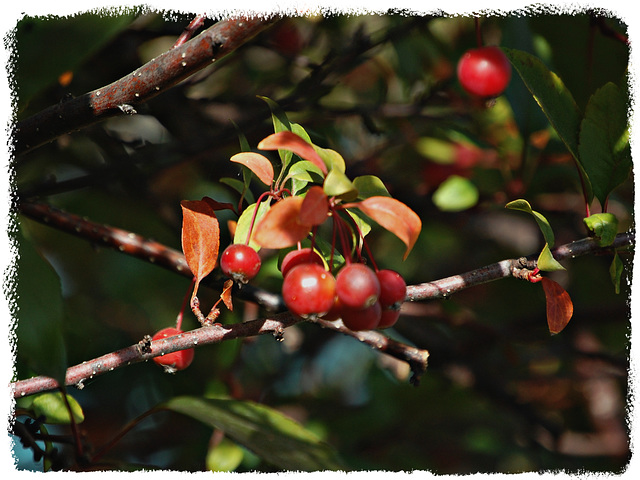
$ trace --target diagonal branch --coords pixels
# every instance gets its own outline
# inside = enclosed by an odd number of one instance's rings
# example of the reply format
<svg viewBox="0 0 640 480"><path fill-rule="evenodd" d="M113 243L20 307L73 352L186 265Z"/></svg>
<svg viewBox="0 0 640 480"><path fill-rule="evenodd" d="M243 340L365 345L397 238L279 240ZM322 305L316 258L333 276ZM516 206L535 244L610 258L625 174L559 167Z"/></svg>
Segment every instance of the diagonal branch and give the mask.
<svg viewBox="0 0 640 480"><path fill-rule="evenodd" d="M194 38L171 49L122 78L108 85L52 106L18 123L15 128L15 154L20 155L51 141L63 134L78 130L112 116L135 113L135 105L145 102L235 50L275 21L277 17L228 18L215 24Z"/></svg>

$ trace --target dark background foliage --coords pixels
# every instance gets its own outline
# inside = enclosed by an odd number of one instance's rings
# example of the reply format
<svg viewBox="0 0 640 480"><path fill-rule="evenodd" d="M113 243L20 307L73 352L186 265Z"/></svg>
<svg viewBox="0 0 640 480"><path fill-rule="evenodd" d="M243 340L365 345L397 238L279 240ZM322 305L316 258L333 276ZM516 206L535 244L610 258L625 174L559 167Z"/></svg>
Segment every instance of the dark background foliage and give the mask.
<svg viewBox="0 0 640 480"><path fill-rule="evenodd" d="M395 237L375 229L370 238L378 265L399 270L410 284L430 281L540 250L542 238L531 216L503 209L508 200L524 197L550 220L559 245L587 236L577 169L516 74L507 91L491 109L468 97L455 82L455 65L462 52L475 46L474 20L462 17L414 16L391 12L385 15L335 15L283 19L225 58L138 108L138 115L116 117L61 138L17 159L13 186L18 196L41 199L94 221L124 228L180 250L180 200L207 197L234 202L237 196L219 179L238 176L239 168L228 159L240 150L235 123L253 147L273 129L264 95L278 102L293 120L303 125L319 145L337 150L346 158L349 175L374 174L382 178L392 195L413 208L423 220L423 231L408 261L402 262L403 246ZM439 473L508 472L557 470L621 472L630 458L627 417L630 318L629 305L631 256L626 257L621 293L616 296L608 274L610 257L589 256L564 263L568 270L551 276L568 290L576 307L572 321L560 335L549 336L541 285L508 279L469 289L447 300L406 304L400 322L387 334L430 351L430 365L418 388L408 383L408 367L350 338L305 323L289 328L282 343L268 336L199 347L191 368L169 376L151 362L132 365L87 382L84 389L71 391L86 413L80 428L88 449L99 449L133 418L174 395L229 395L270 405L300 421L331 444L351 469L427 470ZM174 323L190 280L19 216L19 227L56 270L62 293L62 330L68 366L138 342L142 337ZM192 17L133 12L129 15L86 14L64 19L23 18L17 25L14 61L18 121L64 99L111 83L170 47ZM609 80L625 88L629 48L604 34L598 21L623 34L627 25L615 18L590 16L586 12L570 15L549 13L481 18L484 41L534 53L562 78L582 110L593 91ZM212 429L180 415L165 413L150 417L126 435L104 458L112 468L148 467L203 470ZM443 211L432 200L439 183L454 173L471 180L479 195L478 202L460 211ZM615 191L609 206L626 231L633 221L632 180ZM274 256L266 256L255 285L277 293L281 281ZM236 300L236 309L220 318L225 324L259 316L257 306ZM237 470L271 471L274 467L247 453ZM36 267L20 260L18 282L35 282ZM37 374L18 351L16 379ZM30 462L31 453L15 445L19 468L41 468ZM225 222L234 217L221 213L222 245L230 242ZM219 292L203 289L202 302L214 302ZM188 311L184 328L198 326ZM41 282L40 293L54 283Z"/></svg>

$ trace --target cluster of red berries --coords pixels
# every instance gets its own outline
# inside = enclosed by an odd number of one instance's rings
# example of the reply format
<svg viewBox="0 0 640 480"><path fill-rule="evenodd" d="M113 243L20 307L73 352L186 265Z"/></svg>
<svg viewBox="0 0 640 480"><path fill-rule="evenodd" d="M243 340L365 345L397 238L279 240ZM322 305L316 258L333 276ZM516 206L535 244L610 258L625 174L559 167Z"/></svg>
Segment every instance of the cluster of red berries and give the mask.
<svg viewBox="0 0 640 480"><path fill-rule="evenodd" d="M349 263L340 269L335 277L325 267L321 256L310 248L302 248L288 253L282 261L281 268L284 279L282 287L282 293L284 301L290 311L299 316L310 319L321 318L331 321L341 319L346 327L355 331L389 327L395 324L399 316L399 309L406 296L406 284L402 276L392 270L380 270L376 271L361 263Z"/></svg>

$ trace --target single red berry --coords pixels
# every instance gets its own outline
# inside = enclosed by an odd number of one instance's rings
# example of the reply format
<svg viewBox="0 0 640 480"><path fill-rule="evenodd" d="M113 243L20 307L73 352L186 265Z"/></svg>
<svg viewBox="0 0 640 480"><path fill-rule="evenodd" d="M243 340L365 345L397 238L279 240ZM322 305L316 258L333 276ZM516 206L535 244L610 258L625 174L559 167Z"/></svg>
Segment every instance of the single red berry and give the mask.
<svg viewBox="0 0 640 480"><path fill-rule="evenodd" d="M402 276L393 270L383 269L385 270L379 270L376 274L380 283L381 290L380 293L379 300L383 309L387 307L398 307L406 299L406 283Z"/></svg>
<svg viewBox="0 0 640 480"><path fill-rule="evenodd" d="M298 265L292 268L284 279L282 287L282 295L287 308L293 313L304 318L317 318L327 313L334 304L336 295L336 281L332 274L317 264L310 263Z"/></svg>
<svg viewBox="0 0 640 480"><path fill-rule="evenodd" d="M226 276L230 277L235 281L243 284L247 283L257 275L260 270L261 264L261 260L259 254L247 244L230 244L223 252L220 259L220 266L222 271Z"/></svg>
<svg viewBox="0 0 640 480"><path fill-rule="evenodd" d="M353 263L347 265L340 270L336 277L336 289L338 297L343 305L349 308L361 309L370 306L376 302L380 293L380 283L374 271L366 265L358 263Z"/></svg>
<svg viewBox="0 0 640 480"><path fill-rule="evenodd" d="M493 46L487 46L469 50L463 54L458 63L457 68L457 73L458 79L461 85L468 93L481 97L495 97L501 94L505 90L511 79L511 65L505 54L499 47Z"/></svg>
<svg viewBox="0 0 640 480"><path fill-rule="evenodd" d="M400 314L400 310L396 308L382 308L380 321L379 322L377 328L380 329L388 328L396 324Z"/></svg>
<svg viewBox="0 0 640 480"><path fill-rule="evenodd" d="M329 321L335 321L341 318L343 306L339 300L336 295L334 303L328 312L322 316L323 319Z"/></svg>
<svg viewBox="0 0 640 480"><path fill-rule="evenodd" d="M191 364L193 360L195 352L193 348L189 348L189 349L173 352L159 356L153 358L153 361L164 368L167 373L174 373L178 371L183 370ZM157 340L178 335L184 332L172 327L168 327L159 331L153 335L152 340Z"/></svg>
<svg viewBox="0 0 640 480"><path fill-rule="evenodd" d="M324 263L322 257L314 250L310 248L303 248L290 251L284 257L281 263L281 270L283 277L296 265L307 263L314 263L324 268Z"/></svg>
<svg viewBox="0 0 640 480"><path fill-rule="evenodd" d="M353 331L372 330L377 328L381 319L382 310L379 302L375 301L372 305L364 308L358 309L343 307L341 313L341 317L343 322L346 327Z"/></svg>

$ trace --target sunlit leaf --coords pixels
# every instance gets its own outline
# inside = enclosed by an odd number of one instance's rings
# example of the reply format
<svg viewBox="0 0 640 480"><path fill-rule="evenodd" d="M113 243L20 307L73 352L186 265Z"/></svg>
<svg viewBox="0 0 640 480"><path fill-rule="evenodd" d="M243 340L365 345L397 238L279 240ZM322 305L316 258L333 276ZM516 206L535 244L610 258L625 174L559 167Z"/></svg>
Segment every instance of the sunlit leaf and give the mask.
<svg viewBox="0 0 640 480"><path fill-rule="evenodd" d="M269 186L273 183L274 175L274 171L272 163L264 156L258 153L252 152L242 152L232 156L230 160L233 162L242 164L252 171L261 182L268 186Z"/></svg>
<svg viewBox="0 0 640 480"><path fill-rule="evenodd" d="M537 267L542 271L551 271L566 270L553 256L551 252L548 244L545 244L537 260Z"/></svg>
<svg viewBox="0 0 640 480"><path fill-rule="evenodd" d="M262 247L276 249L289 247L306 238L310 231L311 225L301 223L299 217L302 205L303 198L298 196L287 197L271 206L270 210L266 213L262 220L255 226L254 241Z"/></svg>
<svg viewBox="0 0 640 480"><path fill-rule="evenodd" d="M183 200L181 204L183 216L182 231L182 248L185 255L185 259L195 279L193 295L196 295L200 282L216 267L220 240L219 224L215 212L209 203L204 200L195 201Z"/></svg>
<svg viewBox="0 0 640 480"><path fill-rule="evenodd" d="M329 211L329 199L320 186L312 186L304 197L299 214L299 221L304 225L310 225L314 226L322 224L327 218Z"/></svg>
<svg viewBox="0 0 640 480"><path fill-rule="evenodd" d="M267 406L249 401L215 398L203 398L183 396L174 398L159 406L188 416L213 428L222 430L227 437L242 445L276 467L292 471L307 471L344 470L345 468L335 451L327 444L300 424Z"/></svg>
<svg viewBox="0 0 640 480"><path fill-rule="evenodd" d="M267 97L263 96L257 96L261 99L266 102L270 109L272 114L272 120L274 128L274 132L289 131L292 129L291 124L286 114L279 104Z"/></svg>
<svg viewBox="0 0 640 480"><path fill-rule="evenodd" d="M259 223L271 206L267 201L261 201L256 214L256 203L254 203L245 208L238 220L233 235L233 243L247 243L258 252L260 246L255 241L255 231L254 227ZM251 230L251 236L249 239L250 228Z"/></svg>
<svg viewBox="0 0 640 480"><path fill-rule="evenodd" d="M258 144L258 148L262 150L287 150L293 152L301 158L309 161L315 164L322 172L326 174L328 170L324 162L312 145L293 132L287 131L282 131L270 135L265 138Z"/></svg>
<svg viewBox="0 0 640 480"><path fill-rule="evenodd" d="M594 233L599 246L607 246L612 244L615 239L618 232L618 220L616 216L610 213L600 213L591 215L583 220L586 226Z"/></svg>
<svg viewBox="0 0 640 480"><path fill-rule="evenodd" d="M296 195L310 183L316 183L321 184L324 180L324 174L314 163L304 160L292 164L285 178L285 182L291 179L291 191L293 195Z"/></svg>
<svg viewBox="0 0 640 480"><path fill-rule="evenodd" d="M65 395L69 405L69 409L61 392L48 392L36 396L33 400L31 407L36 417L45 416L44 423L51 424L71 424L71 416L68 411L70 409L74 422L78 424L84 421L84 414L82 409L78 402L70 395Z"/></svg>
<svg viewBox="0 0 640 480"><path fill-rule="evenodd" d="M554 247L555 239L553 231L547 219L540 213L532 209L531 205L525 199L519 199L508 203L505 207L510 209L524 211L533 215L541 230L546 243L551 247Z"/></svg>
<svg viewBox="0 0 640 480"><path fill-rule="evenodd" d="M331 149L327 149L319 147L314 145L316 151L322 159L326 166L328 170L337 170L343 173L346 171L346 167L344 159L337 151Z"/></svg>
<svg viewBox="0 0 640 480"><path fill-rule="evenodd" d="M421 231L422 225L420 217L411 209L405 204L393 198L384 196L374 196L358 202L347 204L344 207L351 208L358 208L369 217L381 226L394 234L404 242L407 248L403 257L406 258L415 244Z"/></svg>
<svg viewBox="0 0 640 480"><path fill-rule="evenodd" d="M326 177L323 186L325 194L330 197L337 197L347 201L354 200L357 196L357 190L349 178L342 172L338 170L331 170Z"/></svg>
<svg viewBox="0 0 640 480"><path fill-rule="evenodd" d="M548 326L551 334L556 334L561 332L569 322L573 314L573 304L569 295L563 287L556 282L544 276L541 281L545 295Z"/></svg>
<svg viewBox="0 0 640 480"><path fill-rule="evenodd" d="M385 185L379 177L372 175L364 175L356 177L353 181L353 184L358 192L358 198L363 199L375 196L390 196L390 195Z"/></svg>
<svg viewBox="0 0 640 480"><path fill-rule="evenodd" d="M584 118L581 124L579 149L580 161L588 175L595 195L602 206L606 205L607 199L612 190L622 183L629 177L632 167L627 116L628 115L626 97L614 83L607 83L592 95L587 105Z"/></svg>
<svg viewBox="0 0 640 480"><path fill-rule="evenodd" d="M469 179L456 175L452 175L439 185L433 196L433 202L440 210L444 211L455 212L465 210L476 205L479 195L477 188Z"/></svg>
<svg viewBox="0 0 640 480"><path fill-rule="evenodd" d="M236 443L224 437L220 442L210 447L205 458L205 465L207 470L215 472L227 472L234 471L241 464L244 457L244 450Z"/></svg>

